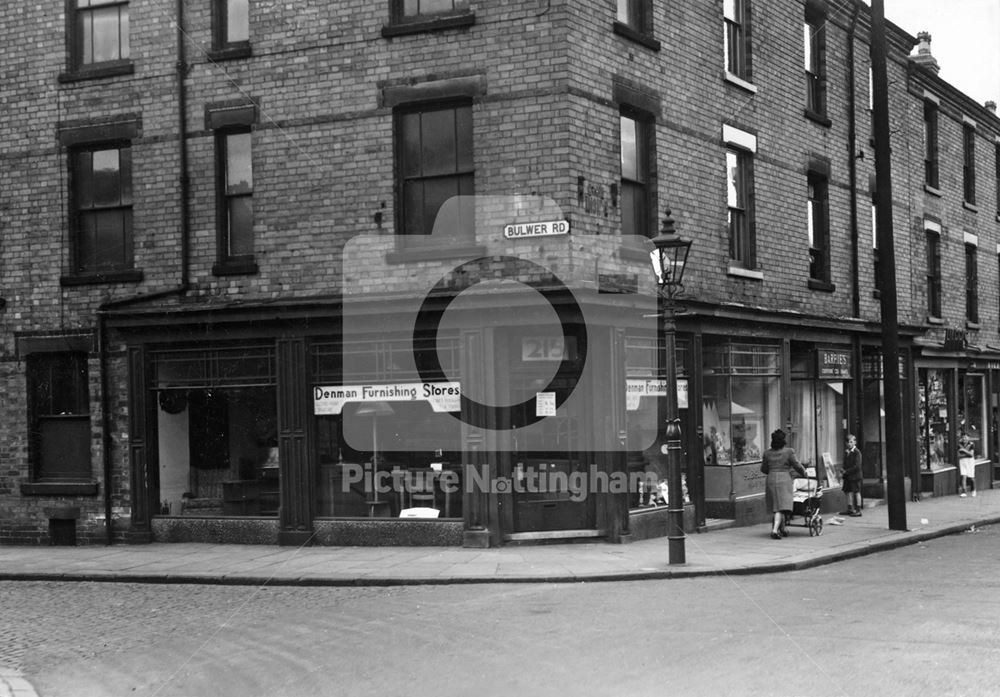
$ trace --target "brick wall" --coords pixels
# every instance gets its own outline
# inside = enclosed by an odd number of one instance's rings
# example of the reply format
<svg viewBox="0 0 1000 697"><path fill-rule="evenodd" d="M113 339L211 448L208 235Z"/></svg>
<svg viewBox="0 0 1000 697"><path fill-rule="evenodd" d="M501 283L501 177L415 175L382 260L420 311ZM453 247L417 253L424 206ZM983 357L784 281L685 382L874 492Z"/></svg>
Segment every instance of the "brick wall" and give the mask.
<svg viewBox="0 0 1000 697"><path fill-rule="evenodd" d="M536 253L566 279L584 284L600 272L634 272L645 292L651 290L644 263L618 255L615 238L622 220L612 192L621 179L615 80L637 87L660 101L656 125L657 218L669 207L681 233L695 240L686 281L689 296L708 303L790 310L819 317L842 318L853 315L849 162L856 164L861 319L875 321L880 314L873 283L868 183L874 172L869 136L867 19L862 12L854 41L856 144L848 144L848 52L850 8L834 8L826 28L827 127L806 118L801 35L803 2L752 1L753 92L724 80L721 2L652 3L657 51L613 32L614 3L529 0L473 2L474 26L384 38L389 3L354 0L253 4L251 23L252 57L212 61L209 3L185 2L186 122L190 181L190 303L200 306L336 295L347 289L356 294L411 290L420 284L397 267L384 274L382 252L394 244L393 109L384 103L385 88L476 76L484 86L473 107L477 194L543 196L572 223L574 235L593 235L586 247L571 238L539 242ZM182 280L176 38L171 3L132 0L130 9L132 75L66 82L58 78L68 67L63 3L7 3L0 7L0 70L5 118L0 127L0 294L6 301L0 324L0 542L46 540L44 509L65 501L18 494L28 476L24 363L16 356L17 335L95 330L97 307L108 301L169 289ZM923 217L930 214L942 220L945 322L964 327L964 230L980 236L982 343L997 335L995 139L1000 123L939 81L907 66L905 35L895 35L889 65L900 322L925 325ZM139 115L142 127L133 143L135 266L144 273L141 282L63 286L68 267L67 154L56 138L60 127L128 115ZM260 106L253 132L256 275L215 276L217 250L214 138L205 121L206 106L254 99ZM758 135L755 175L757 260L762 281L728 275L724 123ZM831 292L810 290L805 214L807 161L815 155L830 161ZM121 345L115 344L110 377L113 507L123 516L129 507L127 384ZM81 540L103 540L103 446L97 358L90 359L94 474L102 493L83 502L78 530ZM922 188L922 90L942 92L941 196L929 196ZM961 116L968 111L977 119L980 211L968 211L961 202ZM347 239L368 235L377 242L349 276L342 277L342 252ZM479 240L491 255L510 249L499 235L506 218L484 219ZM406 266L433 277L442 261Z"/></svg>

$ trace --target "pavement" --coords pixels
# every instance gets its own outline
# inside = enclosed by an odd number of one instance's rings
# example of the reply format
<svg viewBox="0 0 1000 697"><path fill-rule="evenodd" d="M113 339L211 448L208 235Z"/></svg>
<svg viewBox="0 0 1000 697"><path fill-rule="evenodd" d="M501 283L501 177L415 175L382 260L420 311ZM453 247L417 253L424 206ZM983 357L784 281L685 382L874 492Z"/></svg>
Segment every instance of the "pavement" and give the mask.
<svg viewBox="0 0 1000 697"><path fill-rule="evenodd" d="M889 530L888 506L868 502L861 518L826 514L821 536L812 536L800 517L792 520L787 538L771 540L769 524L708 530L685 537L685 564L670 564L666 537L621 544L596 542L475 549L444 547L289 547L173 543L115 546L59 547L0 546L0 580L177 583L288 586L370 586L521 582L591 582L685 578L701 576L761 574L804 569L888 550L1000 522L1000 489L982 491L975 497L946 496L905 503L906 530ZM38 697L33 686L17 671L0 665L0 697Z"/></svg>
<svg viewBox="0 0 1000 697"><path fill-rule="evenodd" d="M443 547L289 547L192 543L157 543L142 545L63 547L0 546L0 580L83 581L252 585L369 586L515 582L585 582L683 578L700 576L760 574L804 569L887 550L1000 522L1000 489L981 491L977 497L944 496L906 503L906 530L889 530L888 507L870 501L860 518L825 514L822 535L812 536L799 517L792 521L787 539L771 540L769 524L718 529L688 535L684 540L685 564L670 564L666 537L621 544L601 542L508 546L490 549Z"/></svg>

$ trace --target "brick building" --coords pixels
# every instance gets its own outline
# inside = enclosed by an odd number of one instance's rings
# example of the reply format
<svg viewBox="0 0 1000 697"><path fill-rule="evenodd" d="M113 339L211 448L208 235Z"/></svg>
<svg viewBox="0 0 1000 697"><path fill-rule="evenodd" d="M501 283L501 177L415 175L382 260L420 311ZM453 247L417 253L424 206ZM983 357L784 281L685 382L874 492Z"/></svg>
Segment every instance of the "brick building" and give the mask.
<svg viewBox="0 0 1000 697"><path fill-rule="evenodd" d="M4 120L0 172L3 427L0 431L0 542L206 540L293 544L496 544L584 536L620 540L664 533L664 507L655 505L664 471L660 450L654 284L642 238L655 234L666 209L692 245L675 359L685 448L686 524L693 531L718 518L749 524L766 519L758 459L772 429L787 428L802 460L828 474L830 507L838 504L836 475L846 431L857 432L865 452L867 492L882 495L884 464L869 77L869 17L865 4L748 0L668 5L643 0L574 4L559 0L268 4L71 0L1 9ZM889 41L895 226L908 480L912 493L955 494L956 441L963 426L976 441L980 485L989 487L998 450L994 411L1000 395L1000 202L1000 119L937 78L928 45L890 25Z"/></svg>

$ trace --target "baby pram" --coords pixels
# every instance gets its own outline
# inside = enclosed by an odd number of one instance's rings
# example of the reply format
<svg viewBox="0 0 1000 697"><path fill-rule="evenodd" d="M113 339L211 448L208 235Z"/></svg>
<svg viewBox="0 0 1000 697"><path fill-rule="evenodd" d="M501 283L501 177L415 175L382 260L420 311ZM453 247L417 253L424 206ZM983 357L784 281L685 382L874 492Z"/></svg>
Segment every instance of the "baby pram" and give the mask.
<svg viewBox="0 0 1000 697"><path fill-rule="evenodd" d="M806 468L807 478L794 478L793 483L793 507L791 516L787 518L786 523L798 516L802 518L802 525L808 528L811 536L822 535L823 521L820 511L821 505L822 491L814 468Z"/></svg>

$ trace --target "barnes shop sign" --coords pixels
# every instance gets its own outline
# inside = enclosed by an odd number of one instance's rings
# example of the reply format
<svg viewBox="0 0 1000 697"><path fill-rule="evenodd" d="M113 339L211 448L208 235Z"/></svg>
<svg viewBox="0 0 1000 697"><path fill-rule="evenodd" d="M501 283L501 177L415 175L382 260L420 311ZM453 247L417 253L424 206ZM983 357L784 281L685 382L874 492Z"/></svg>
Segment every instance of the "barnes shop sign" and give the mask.
<svg viewBox="0 0 1000 697"><path fill-rule="evenodd" d="M341 414L345 403L378 401L393 402L414 402L425 401L430 404L434 412L456 412L461 410L461 387L459 382L372 384L348 386L314 386L314 415L332 415Z"/></svg>

